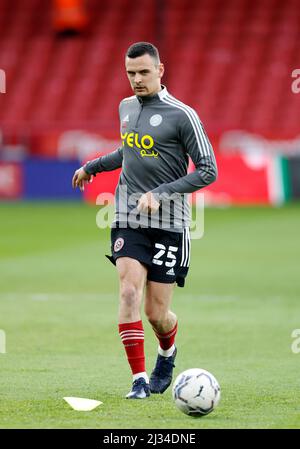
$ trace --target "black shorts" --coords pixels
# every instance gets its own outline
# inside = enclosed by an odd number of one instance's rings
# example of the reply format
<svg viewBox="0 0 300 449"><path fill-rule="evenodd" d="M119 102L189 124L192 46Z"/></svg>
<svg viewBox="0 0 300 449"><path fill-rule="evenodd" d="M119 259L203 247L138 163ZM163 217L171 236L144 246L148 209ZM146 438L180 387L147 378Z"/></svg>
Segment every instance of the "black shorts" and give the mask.
<svg viewBox="0 0 300 449"><path fill-rule="evenodd" d="M114 265L118 257L129 257L139 261L147 267L148 271L147 279L153 281L163 283L172 283L176 282L179 287L183 287L185 283L185 278L188 272L190 260L190 236L189 229L185 228L182 233L168 231L160 229L139 227L135 229L128 227L124 228L116 227L111 229L111 246L112 256L106 256Z"/></svg>

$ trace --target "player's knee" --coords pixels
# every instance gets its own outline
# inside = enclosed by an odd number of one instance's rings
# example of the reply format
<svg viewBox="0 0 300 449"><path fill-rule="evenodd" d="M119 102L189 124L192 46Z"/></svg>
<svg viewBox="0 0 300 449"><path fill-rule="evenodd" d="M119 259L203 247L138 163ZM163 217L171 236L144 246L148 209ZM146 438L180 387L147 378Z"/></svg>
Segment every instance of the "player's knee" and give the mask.
<svg viewBox="0 0 300 449"><path fill-rule="evenodd" d="M121 287L120 296L120 300L125 307L132 308L139 305L139 292L137 288L137 287L132 284L127 284L122 286Z"/></svg>
<svg viewBox="0 0 300 449"><path fill-rule="evenodd" d="M164 319L166 314L166 311L158 307L157 308L146 306L145 307L145 314L149 322L153 327L157 327Z"/></svg>

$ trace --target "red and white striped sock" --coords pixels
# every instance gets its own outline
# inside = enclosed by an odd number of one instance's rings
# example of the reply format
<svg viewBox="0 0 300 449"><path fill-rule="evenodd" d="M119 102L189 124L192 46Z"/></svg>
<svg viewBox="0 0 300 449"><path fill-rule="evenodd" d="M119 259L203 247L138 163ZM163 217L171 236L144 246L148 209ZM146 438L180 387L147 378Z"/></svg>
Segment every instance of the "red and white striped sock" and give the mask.
<svg viewBox="0 0 300 449"><path fill-rule="evenodd" d="M131 368L134 380L139 377L144 377L147 382L148 380L145 368L144 341L144 333L142 321L127 323L123 323L119 324L119 333L122 341L124 345L127 356L128 361Z"/></svg>
<svg viewBox="0 0 300 449"><path fill-rule="evenodd" d="M155 334L159 341L159 347L158 351L160 355L167 357L171 356L173 354L175 347L175 339L178 327L178 322L176 322L175 326L168 332L164 334L163 333L159 333L154 329Z"/></svg>

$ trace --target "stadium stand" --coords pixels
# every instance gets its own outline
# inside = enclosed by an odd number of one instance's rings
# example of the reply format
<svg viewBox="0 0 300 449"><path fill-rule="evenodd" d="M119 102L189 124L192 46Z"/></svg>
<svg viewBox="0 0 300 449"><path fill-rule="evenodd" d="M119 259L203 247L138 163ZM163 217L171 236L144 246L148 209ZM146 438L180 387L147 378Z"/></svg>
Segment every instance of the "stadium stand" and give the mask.
<svg viewBox="0 0 300 449"><path fill-rule="evenodd" d="M169 7L155 9L155 1L143 0L134 3L129 0L91 0L86 2L86 9L91 17L88 33L71 38L57 38L51 19L51 3L40 0L13 1L0 0L0 66L6 72L9 95L1 95L0 122L4 135L24 142L32 132L56 128L82 127L92 130L117 132L118 126L117 106L120 98L130 94L127 80L122 68L122 55L130 43L140 40L154 41L161 49L162 57L167 66L166 82L170 91L197 109L210 133L216 134L227 129L241 129L278 137L293 136L299 129L299 98L291 92L291 72L299 64L300 10L298 0L229 0L225 3L218 0L169 0L164 3Z"/></svg>

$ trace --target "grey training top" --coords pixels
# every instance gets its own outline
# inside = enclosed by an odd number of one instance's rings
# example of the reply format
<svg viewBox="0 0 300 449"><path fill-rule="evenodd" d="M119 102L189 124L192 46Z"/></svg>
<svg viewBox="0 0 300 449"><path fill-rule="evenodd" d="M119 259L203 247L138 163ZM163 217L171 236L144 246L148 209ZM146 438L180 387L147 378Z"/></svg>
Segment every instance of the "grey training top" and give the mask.
<svg viewBox="0 0 300 449"><path fill-rule="evenodd" d="M146 97L132 96L121 101L119 108L121 130L122 146L113 152L87 163L84 168L88 174L95 174L104 171L110 171L122 167L122 171L116 191L116 214L114 223L128 223L134 227L141 226L157 227L176 232L182 232L183 228L189 225L190 219L190 214L187 194L207 186L217 178L217 167L212 147L195 110L170 95L164 85L162 90L155 95ZM137 214L136 206L138 199L144 192L152 191L161 202L160 210L155 214ZM195 170L187 175L189 154L195 166Z"/></svg>

